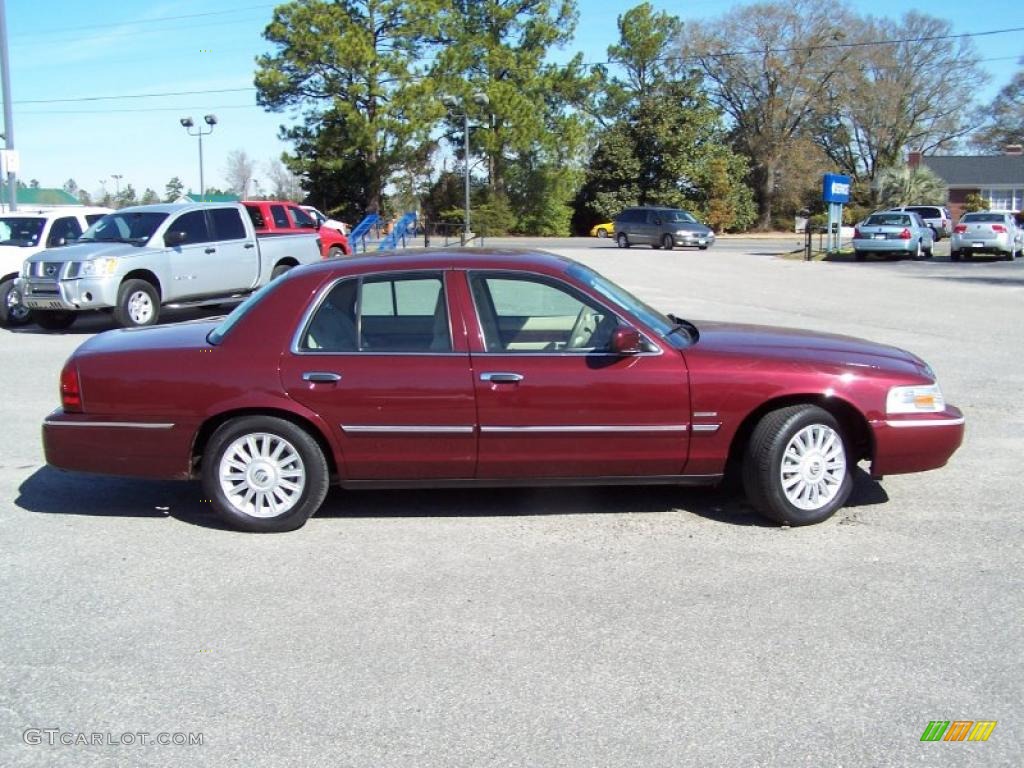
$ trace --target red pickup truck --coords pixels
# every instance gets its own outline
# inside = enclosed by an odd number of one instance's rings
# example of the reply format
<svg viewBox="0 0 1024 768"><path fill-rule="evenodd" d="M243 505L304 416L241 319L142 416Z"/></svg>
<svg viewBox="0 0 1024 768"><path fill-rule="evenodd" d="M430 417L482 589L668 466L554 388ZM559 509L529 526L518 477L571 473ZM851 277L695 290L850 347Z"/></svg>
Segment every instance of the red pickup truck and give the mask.
<svg viewBox="0 0 1024 768"><path fill-rule="evenodd" d="M321 254L323 258L333 258L352 253L347 237L336 230L328 227L319 228L314 218L297 204L289 202L258 200L260 201L241 201L252 220L257 235L291 234L317 232L321 241Z"/></svg>

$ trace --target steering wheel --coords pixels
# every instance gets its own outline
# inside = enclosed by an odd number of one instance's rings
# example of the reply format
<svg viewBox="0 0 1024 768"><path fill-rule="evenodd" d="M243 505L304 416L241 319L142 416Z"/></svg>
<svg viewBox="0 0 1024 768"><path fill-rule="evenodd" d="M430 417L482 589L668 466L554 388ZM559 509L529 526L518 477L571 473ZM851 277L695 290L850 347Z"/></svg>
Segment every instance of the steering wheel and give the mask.
<svg viewBox="0 0 1024 768"><path fill-rule="evenodd" d="M573 349L589 347L592 337L596 330L602 316L590 306L584 305L579 314L570 333L567 348Z"/></svg>

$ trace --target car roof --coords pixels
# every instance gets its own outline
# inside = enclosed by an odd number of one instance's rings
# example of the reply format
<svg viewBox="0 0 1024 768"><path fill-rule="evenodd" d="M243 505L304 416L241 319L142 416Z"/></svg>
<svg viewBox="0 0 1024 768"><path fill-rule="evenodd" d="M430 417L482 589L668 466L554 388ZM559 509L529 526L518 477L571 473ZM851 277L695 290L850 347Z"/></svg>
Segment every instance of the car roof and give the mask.
<svg viewBox="0 0 1024 768"><path fill-rule="evenodd" d="M197 203L166 203L125 207L116 211L117 213L130 212L178 213L193 210L199 210L215 208L236 207L238 203L230 202L219 203L205 202L199 202Z"/></svg>
<svg viewBox="0 0 1024 768"><path fill-rule="evenodd" d="M564 273L567 268L578 263L570 259L543 250L506 248L472 248L453 247L449 248L411 248L398 251L385 251L367 255L325 260L300 268L306 274L358 274L382 271L470 269L533 271L555 275Z"/></svg>

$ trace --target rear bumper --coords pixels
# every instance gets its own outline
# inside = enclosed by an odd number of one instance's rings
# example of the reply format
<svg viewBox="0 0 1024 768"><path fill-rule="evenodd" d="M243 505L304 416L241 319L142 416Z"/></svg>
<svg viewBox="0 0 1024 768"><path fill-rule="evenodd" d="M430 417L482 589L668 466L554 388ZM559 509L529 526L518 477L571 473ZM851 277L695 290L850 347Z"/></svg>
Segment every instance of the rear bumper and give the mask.
<svg viewBox="0 0 1024 768"><path fill-rule="evenodd" d="M875 443L875 453L870 473L874 477L931 470L944 466L962 443L965 429L965 421L960 409L948 405L945 412L933 414L897 416L871 422Z"/></svg>
<svg viewBox="0 0 1024 768"><path fill-rule="evenodd" d="M951 239L950 246L952 250L958 250L970 252L989 253L1006 253L1010 252L1012 247L1010 236L987 239L973 239L969 236L955 235Z"/></svg>
<svg viewBox="0 0 1024 768"><path fill-rule="evenodd" d="M156 478L179 479L190 477L191 444L194 430L189 426L167 422L149 422L92 417L81 414L69 414L59 408L46 417L42 426L42 438L46 462L53 467L68 470L102 474Z"/></svg>
<svg viewBox="0 0 1024 768"><path fill-rule="evenodd" d="M900 253L912 254L916 252L917 246L917 241L913 239L901 240L903 239L883 240L879 240L865 238L852 240L853 246L856 251L873 252Z"/></svg>

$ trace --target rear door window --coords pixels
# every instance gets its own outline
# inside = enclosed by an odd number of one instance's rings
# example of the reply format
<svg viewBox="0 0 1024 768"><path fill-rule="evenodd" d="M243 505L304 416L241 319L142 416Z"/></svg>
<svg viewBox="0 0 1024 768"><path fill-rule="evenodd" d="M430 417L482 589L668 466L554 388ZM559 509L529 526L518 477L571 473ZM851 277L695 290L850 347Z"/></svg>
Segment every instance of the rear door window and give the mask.
<svg viewBox="0 0 1024 768"><path fill-rule="evenodd" d="M220 208L211 210L216 240L236 240L246 238L247 234L238 209L228 208Z"/></svg>
<svg viewBox="0 0 1024 768"><path fill-rule="evenodd" d="M256 229L266 229L266 224L262 212L258 206L245 206L246 209L252 221L253 225Z"/></svg>
<svg viewBox="0 0 1024 768"><path fill-rule="evenodd" d="M291 228L291 224L286 212L284 206L280 205L270 205L271 214L275 227L283 229Z"/></svg>

